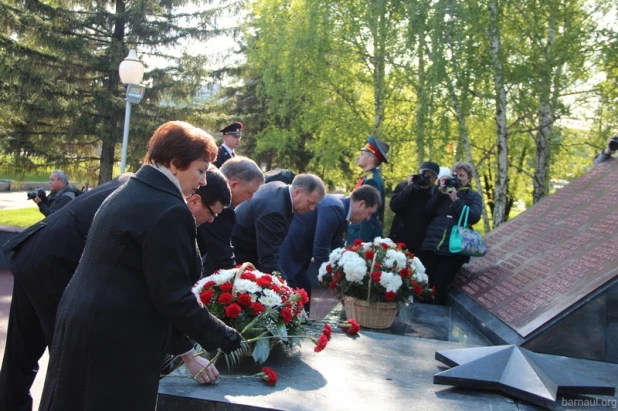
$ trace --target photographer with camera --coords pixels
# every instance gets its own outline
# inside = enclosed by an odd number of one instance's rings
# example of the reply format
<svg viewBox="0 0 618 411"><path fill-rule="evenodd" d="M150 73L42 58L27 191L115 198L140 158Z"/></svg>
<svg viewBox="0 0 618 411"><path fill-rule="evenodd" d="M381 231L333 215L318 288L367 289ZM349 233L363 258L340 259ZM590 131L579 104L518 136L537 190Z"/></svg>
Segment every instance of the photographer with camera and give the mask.
<svg viewBox="0 0 618 411"><path fill-rule="evenodd" d="M50 193L47 197L44 189L40 189L27 193L28 199L32 199L38 206L40 211L43 215L48 216L60 209L74 199L75 199L76 195L73 189L68 185L69 183L68 176L61 171L56 170L51 173L49 180Z"/></svg>
<svg viewBox="0 0 618 411"><path fill-rule="evenodd" d="M596 166L609 159L614 151L618 150L618 135L609 138L607 142L607 146L594 160L594 165Z"/></svg>
<svg viewBox="0 0 618 411"><path fill-rule="evenodd" d="M439 165L433 162L426 161L422 163L418 174L413 174L406 180L399 183L394 190L390 203L390 208L395 214L389 236L393 241L404 243L408 250L418 255L428 226L431 220L424 214L424 208L433 192L439 190L435 184L440 171Z"/></svg>
<svg viewBox="0 0 618 411"><path fill-rule="evenodd" d="M425 206L425 213L432 219L426 232L419 257L426 268L430 284L436 287L435 303L442 305L446 304L447 291L448 287L463 264L469 262L469 257L451 253L449 249L449 240L452 227L456 225L465 205L470 207L468 221L471 226L480 220L482 211L482 198L480 193L472 189L471 182L474 170L472 164L465 162L456 162L452 168L453 176L441 177L439 181L439 189L434 192Z"/></svg>

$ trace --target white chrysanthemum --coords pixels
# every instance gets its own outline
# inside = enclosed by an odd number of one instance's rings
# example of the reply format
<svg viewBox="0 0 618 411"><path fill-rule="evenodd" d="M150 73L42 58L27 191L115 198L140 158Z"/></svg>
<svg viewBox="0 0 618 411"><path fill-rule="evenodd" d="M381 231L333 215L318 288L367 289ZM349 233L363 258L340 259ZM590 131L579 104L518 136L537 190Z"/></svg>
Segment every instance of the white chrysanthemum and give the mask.
<svg viewBox="0 0 618 411"><path fill-rule="evenodd" d="M380 284L387 290L385 291L390 291L397 292L403 283L401 277L390 272L382 272L380 278Z"/></svg>
<svg viewBox="0 0 618 411"><path fill-rule="evenodd" d="M405 254L402 253L393 249L389 249L386 253L384 261L384 265L389 268L395 267L400 270L406 266L407 260Z"/></svg>
<svg viewBox="0 0 618 411"><path fill-rule="evenodd" d="M223 282L231 281L235 276L237 270L235 269L230 269L226 270L221 270L214 274L210 276L205 278L205 279L213 281L218 285L225 283Z"/></svg>
<svg viewBox="0 0 618 411"><path fill-rule="evenodd" d="M329 263L332 264L333 264L338 261L341 256L345 250L345 248L337 248L331 252L329 256Z"/></svg>
<svg viewBox="0 0 618 411"><path fill-rule="evenodd" d="M413 274L413 279L415 279L418 283L423 284L427 282L428 282L428 277L426 274L426 273L419 271L415 271L414 276Z"/></svg>
<svg viewBox="0 0 618 411"><path fill-rule="evenodd" d="M255 281L240 278L234 281L234 288L237 293L242 293L247 292L251 294L257 293L263 290Z"/></svg>
<svg viewBox="0 0 618 411"><path fill-rule="evenodd" d="M279 305L282 303L281 297L274 291L270 289L264 289L262 295L259 299L259 302L263 304L263 305L267 307L271 307Z"/></svg>
<svg viewBox="0 0 618 411"><path fill-rule="evenodd" d="M380 244L384 243L391 247L395 247L395 243L389 238L385 238L377 237L375 239L374 237L374 242Z"/></svg>
<svg viewBox="0 0 618 411"><path fill-rule="evenodd" d="M339 265L343 267L345 275L347 280L351 282L361 283L364 277L367 273L367 266L366 261L362 258L356 253L351 251L348 251L342 254Z"/></svg>
<svg viewBox="0 0 618 411"><path fill-rule="evenodd" d="M412 260L412 265L415 271L425 273L426 270L425 267L421 261L418 257L414 257Z"/></svg>
<svg viewBox="0 0 618 411"><path fill-rule="evenodd" d="M365 251L369 250L373 245L373 243L369 242L364 242L363 241L362 246L364 250Z"/></svg>
<svg viewBox="0 0 618 411"><path fill-rule="evenodd" d="M318 281L321 282L322 282L324 275L328 274L327 273L327 269L326 268L329 263L327 262L323 262L318 271Z"/></svg>

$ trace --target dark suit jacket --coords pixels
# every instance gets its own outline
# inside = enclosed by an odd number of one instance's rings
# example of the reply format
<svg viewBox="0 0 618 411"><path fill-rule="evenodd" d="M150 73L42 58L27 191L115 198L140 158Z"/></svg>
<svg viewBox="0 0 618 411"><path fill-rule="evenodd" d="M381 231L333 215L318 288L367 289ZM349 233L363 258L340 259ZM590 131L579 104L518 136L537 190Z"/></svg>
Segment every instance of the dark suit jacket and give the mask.
<svg viewBox="0 0 618 411"><path fill-rule="evenodd" d="M221 145L218 150L217 158L213 164L218 168L222 168L220 167L228 160L232 157L227 150L223 145Z"/></svg>
<svg viewBox="0 0 618 411"><path fill-rule="evenodd" d="M270 273L276 270L283 272L279 260L280 247L286 235L293 217L293 211L289 186L281 182L272 182L261 186L254 196L252 200L241 203L236 209L236 221L232 233L232 240L237 263L252 262L259 270Z"/></svg>
<svg viewBox="0 0 618 411"><path fill-rule="evenodd" d="M236 215L232 206L224 209L211 223L204 223L198 227L198 244L203 261L204 271L203 275L206 276L210 275L219 269L228 269L232 268L236 265L236 261L233 247L231 241L232 230L236 222Z"/></svg>
<svg viewBox="0 0 618 411"><path fill-rule="evenodd" d="M380 192L381 196L382 206L371 216L370 220L362 222L358 224L350 224L348 230L346 242L351 245L356 239L362 239L362 241L367 242L373 241L375 237L382 237L383 233L382 223L384 218L385 196L385 188L381 172L379 168L375 168L362 178L359 185L365 184L373 186Z"/></svg>
<svg viewBox="0 0 618 411"><path fill-rule="evenodd" d="M173 325L210 350L219 346L225 337L226 327L198 304L191 288L201 273L201 262L197 251L195 220L177 187L162 173L150 166L143 166L139 172L105 201L95 216L80 263L62 298L58 311L46 382L41 403L41 410L114 409L151 410L155 408L161 363L170 341Z"/></svg>
<svg viewBox="0 0 618 411"><path fill-rule="evenodd" d="M343 235L348 225L346 218L350 209L350 199L341 195L329 194L316 206L315 210L294 217L287 235L281 247L280 262L287 277L292 279L302 272L306 270L313 256L317 270L323 262L328 261L329 255L332 250L344 246Z"/></svg>

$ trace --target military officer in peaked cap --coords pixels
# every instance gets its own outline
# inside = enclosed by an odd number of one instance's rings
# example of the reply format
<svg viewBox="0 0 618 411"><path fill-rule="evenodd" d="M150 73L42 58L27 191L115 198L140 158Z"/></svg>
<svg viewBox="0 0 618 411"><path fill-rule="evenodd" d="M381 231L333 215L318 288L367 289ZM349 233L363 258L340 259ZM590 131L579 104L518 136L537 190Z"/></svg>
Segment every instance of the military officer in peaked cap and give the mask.
<svg viewBox="0 0 618 411"><path fill-rule="evenodd" d="M243 124L240 122L235 122L220 130L223 136L223 143L219 148L216 160L213 164L218 168L219 168L228 160L236 155L234 151L239 145L242 135Z"/></svg>
<svg viewBox="0 0 618 411"><path fill-rule="evenodd" d="M364 241L372 241L376 237L382 237L382 227L384 216L385 192L384 182L382 176L379 166L383 163L388 163L388 155L389 145L372 135L370 135L357 158L357 164L362 170L364 174L359 179L355 187L356 188L364 184L370 185L376 188L380 192L381 198L381 205L377 211L373 213L370 219L357 224L350 224L348 228L346 244L351 244L357 239L361 239Z"/></svg>

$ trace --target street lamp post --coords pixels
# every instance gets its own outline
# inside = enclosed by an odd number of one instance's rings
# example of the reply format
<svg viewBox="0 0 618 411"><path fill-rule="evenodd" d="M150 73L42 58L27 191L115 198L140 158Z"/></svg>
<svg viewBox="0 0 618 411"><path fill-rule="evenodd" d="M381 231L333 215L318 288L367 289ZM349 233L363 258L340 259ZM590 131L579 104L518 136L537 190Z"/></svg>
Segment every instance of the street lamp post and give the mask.
<svg viewBox="0 0 618 411"><path fill-rule="evenodd" d="M138 104L143 98L145 87L141 85L144 73L144 65L137 57L135 50L130 50L128 56L120 63L119 70L120 79L126 86L126 103L125 118L123 134L122 153L120 169L120 173L124 173L126 164L127 151L129 132L129 127L132 104Z"/></svg>

